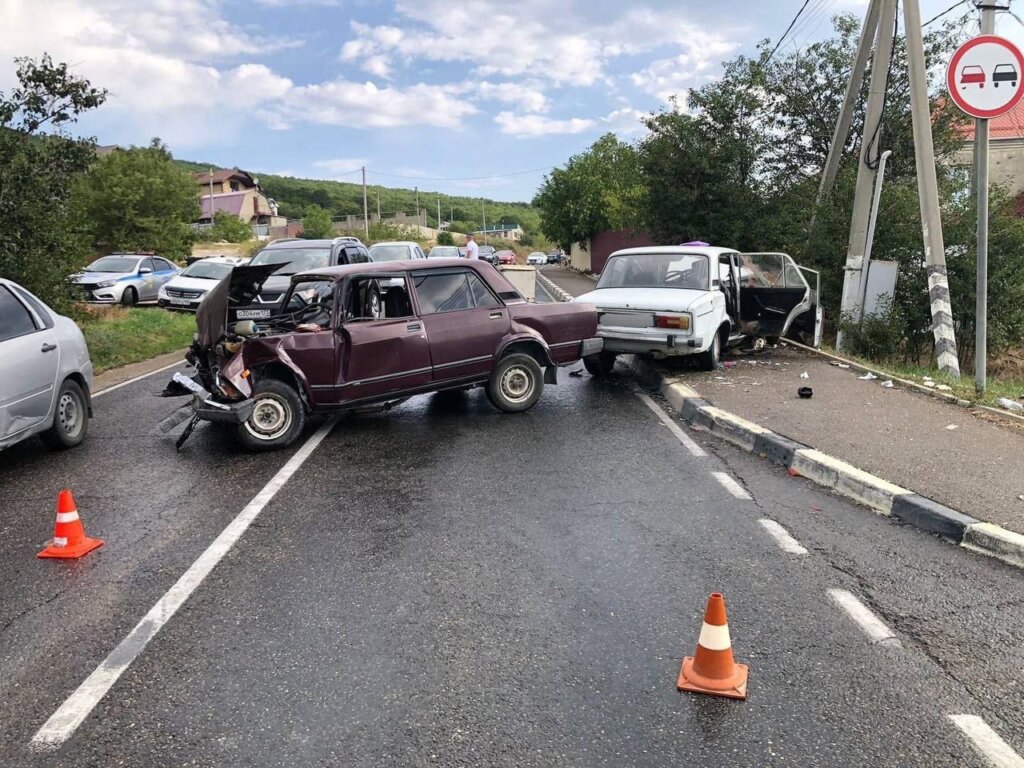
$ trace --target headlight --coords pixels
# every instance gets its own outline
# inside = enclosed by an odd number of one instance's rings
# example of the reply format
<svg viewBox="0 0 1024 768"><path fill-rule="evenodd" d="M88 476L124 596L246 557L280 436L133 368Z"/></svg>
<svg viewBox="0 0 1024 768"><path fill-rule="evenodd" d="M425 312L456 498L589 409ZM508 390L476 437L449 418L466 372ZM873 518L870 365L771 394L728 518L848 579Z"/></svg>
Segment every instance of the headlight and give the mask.
<svg viewBox="0 0 1024 768"><path fill-rule="evenodd" d="M96 284L95 288L108 288L114 286L117 282L117 280L108 280Z"/></svg>

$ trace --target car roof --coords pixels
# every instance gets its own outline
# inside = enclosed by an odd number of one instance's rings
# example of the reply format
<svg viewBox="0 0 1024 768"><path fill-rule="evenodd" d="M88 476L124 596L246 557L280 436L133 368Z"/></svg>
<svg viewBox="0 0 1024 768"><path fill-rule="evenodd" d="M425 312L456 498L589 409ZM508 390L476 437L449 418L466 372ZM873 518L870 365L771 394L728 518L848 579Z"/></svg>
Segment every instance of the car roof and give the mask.
<svg viewBox="0 0 1024 768"><path fill-rule="evenodd" d="M204 263L221 263L235 265L240 264L238 263L247 260L242 257L216 256L211 257L206 257L193 262L193 264Z"/></svg>
<svg viewBox="0 0 1024 768"><path fill-rule="evenodd" d="M292 282L297 282L300 278L319 277L339 281L352 274L383 273L407 271L416 271L460 267L481 270L484 266L491 267L485 262L456 258L439 258L427 263L423 259L343 265L301 272L292 277Z"/></svg>
<svg viewBox="0 0 1024 768"><path fill-rule="evenodd" d="M404 246L417 247L418 243L411 241L386 241L384 242L378 242L373 245L369 246L371 248L379 245L382 246Z"/></svg>
<svg viewBox="0 0 1024 768"><path fill-rule="evenodd" d="M654 246L637 247L619 250L612 253L609 258L621 255L662 254L698 254L713 257L726 253L736 253L736 249L714 246L658 245Z"/></svg>

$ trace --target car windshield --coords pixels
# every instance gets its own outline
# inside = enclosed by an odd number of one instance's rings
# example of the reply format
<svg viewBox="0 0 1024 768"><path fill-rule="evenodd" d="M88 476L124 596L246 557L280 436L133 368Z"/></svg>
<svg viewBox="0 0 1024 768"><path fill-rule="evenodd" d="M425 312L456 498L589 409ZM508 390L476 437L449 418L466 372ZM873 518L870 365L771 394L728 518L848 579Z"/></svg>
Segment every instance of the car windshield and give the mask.
<svg viewBox="0 0 1024 768"><path fill-rule="evenodd" d="M88 272L113 273L122 273L135 272L139 259L135 257L116 257L112 256L102 258L97 260L84 269Z"/></svg>
<svg viewBox="0 0 1024 768"><path fill-rule="evenodd" d="M597 285L597 289L612 288L678 288L704 290L709 290L709 260L704 254L678 253L641 253L639 254L626 254L612 257L607 264Z"/></svg>
<svg viewBox="0 0 1024 768"><path fill-rule="evenodd" d="M327 246L318 248L293 248L265 249L259 253L249 262L249 266L256 266L277 263L281 263L282 267L275 271L275 275L292 275L302 271L318 269L329 266L330 256L330 250Z"/></svg>
<svg viewBox="0 0 1024 768"><path fill-rule="evenodd" d="M371 256L374 262L409 260L411 256L408 246L400 245L374 245L369 250Z"/></svg>
<svg viewBox="0 0 1024 768"><path fill-rule="evenodd" d="M182 271L181 276L186 277L202 279L220 280L227 276L231 271L234 265L228 263L220 262L197 261Z"/></svg>
<svg viewBox="0 0 1024 768"><path fill-rule="evenodd" d="M435 246L429 253L429 258L457 258L460 256L460 252L458 248L453 246Z"/></svg>

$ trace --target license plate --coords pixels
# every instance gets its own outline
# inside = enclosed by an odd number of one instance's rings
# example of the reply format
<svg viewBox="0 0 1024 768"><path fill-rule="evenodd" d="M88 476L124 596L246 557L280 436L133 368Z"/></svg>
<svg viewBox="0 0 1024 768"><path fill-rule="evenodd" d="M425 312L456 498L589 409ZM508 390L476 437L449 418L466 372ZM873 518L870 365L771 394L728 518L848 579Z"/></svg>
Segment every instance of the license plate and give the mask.
<svg viewBox="0 0 1024 768"><path fill-rule="evenodd" d="M186 298L170 298L169 302L174 305L191 306L191 300Z"/></svg>
<svg viewBox="0 0 1024 768"><path fill-rule="evenodd" d="M269 318L271 314L270 310L255 309L257 310L238 310L235 316L239 319L256 319Z"/></svg>

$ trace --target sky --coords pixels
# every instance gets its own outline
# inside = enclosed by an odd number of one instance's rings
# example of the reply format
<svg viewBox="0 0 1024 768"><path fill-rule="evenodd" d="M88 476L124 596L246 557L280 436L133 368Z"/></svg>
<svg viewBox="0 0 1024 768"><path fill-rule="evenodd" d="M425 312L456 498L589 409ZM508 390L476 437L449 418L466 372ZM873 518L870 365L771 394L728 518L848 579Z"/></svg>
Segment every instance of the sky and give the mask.
<svg viewBox="0 0 1024 768"><path fill-rule="evenodd" d="M75 132L96 137L101 144L144 145L158 135L177 157L244 169L302 177L359 181L359 169L366 165L369 183L511 200L530 200L545 173L611 130L627 141L642 136L641 116L666 106L670 97L700 86L720 76L722 62L742 53L754 54L759 40L779 38L805 0L334 0L0 0L0 92L14 83L14 57L50 54L110 93L105 105L82 120ZM810 0L782 49L801 47L829 33L829 18L838 12L864 13L867 0ZM997 30L1024 42L1024 26L1004 13ZM923 20L947 9L955 0L920 0Z"/></svg>

